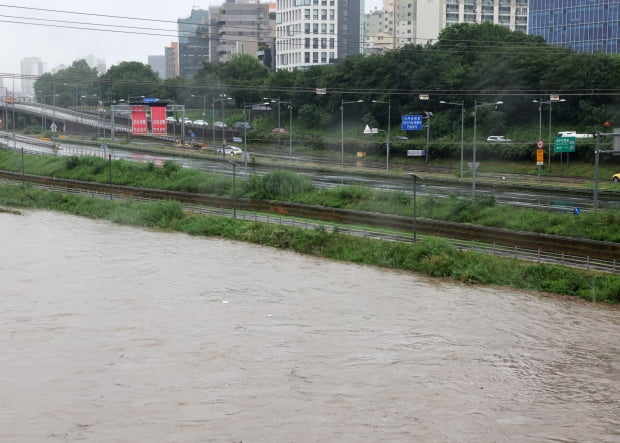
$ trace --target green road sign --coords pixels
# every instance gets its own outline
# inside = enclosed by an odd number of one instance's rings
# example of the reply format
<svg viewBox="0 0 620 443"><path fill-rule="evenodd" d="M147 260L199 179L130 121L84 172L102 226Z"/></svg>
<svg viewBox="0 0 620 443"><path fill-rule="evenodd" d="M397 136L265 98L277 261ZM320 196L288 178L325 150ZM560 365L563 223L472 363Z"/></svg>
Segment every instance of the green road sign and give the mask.
<svg viewBox="0 0 620 443"><path fill-rule="evenodd" d="M554 153L564 153L575 152L576 141L576 137L556 137L554 140Z"/></svg>

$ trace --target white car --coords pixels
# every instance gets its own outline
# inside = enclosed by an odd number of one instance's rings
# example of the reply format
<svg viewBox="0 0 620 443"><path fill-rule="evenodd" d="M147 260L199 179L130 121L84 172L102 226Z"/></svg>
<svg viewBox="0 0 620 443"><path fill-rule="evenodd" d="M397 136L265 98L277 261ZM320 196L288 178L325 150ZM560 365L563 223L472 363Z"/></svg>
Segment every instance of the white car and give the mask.
<svg viewBox="0 0 620 443"><path fill-rule="evenodd" d="M227 128L227 125L223 122L219 121L215 121L217 122L214 122L214 127L217 128L223 129Z"/></svg>
<svg viewBox="0 0 620 443"><path fill-rule="evenodd" d="M224 151L225 155L235 156L236 155L241 155L244 151L240 148L235 146L229 145L224 148ZM222 154L222 148L218 148L217 153Z"/></svg>
<svg viewBox="0 0 620 443"><path fill-rule="evenodd" d="M166 117L166 121L169 123L176 123L176 121L175 117L171 116L167 116L169 117Z"/></svg>
<svg viewBox="0 0 620 443"><path fill-rule="evenodd" d="M194 120L193 125L196 126L201 126L205 127L208 126L208 123L205 121L201 119L197 120Z"/></svg>
<svg viewBox="0 0 620 443"><path fill-rule="evenodd" d="M503 136L489 136L486 141L489 142L512 142L512 140Z"/></svg>
<svg viewBox="0 0 620 443"><path fill-rule="evenodd" d="M191 119L187 118L184 119L184 124L187 125L192 125L192 123L193 123Z"/></svg>

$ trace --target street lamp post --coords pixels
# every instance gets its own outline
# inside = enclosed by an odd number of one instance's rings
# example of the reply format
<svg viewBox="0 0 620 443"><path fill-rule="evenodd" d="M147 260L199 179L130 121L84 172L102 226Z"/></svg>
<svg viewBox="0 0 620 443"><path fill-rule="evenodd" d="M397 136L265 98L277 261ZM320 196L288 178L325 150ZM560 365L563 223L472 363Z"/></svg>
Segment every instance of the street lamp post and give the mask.
<svg viewBox="0 0 620 443"><path fill-rule="evenodd" d="M387 134L386 150L386 171L389 172L389 164L390 150L391 118L391 101L389 98L388 101L382 101L374 100L371 102L376 103L388 104L388 130L386 134Z"/></svg>
<svg viewBox="0 0 620 443"><path fill-rule="evenodd" d="M344 105L346 104L357 103L362 103L363 101L362 99L353 101L345 101L341 98L341 108L340 106L341 114L341 167L344 171Z"/></svg>
<svg viewBox="0 0 620 443"><path fill-rule="evenodd" d="M456 105L461 107L461 130L460 163L460 178L463 179L464 173L464 102L463 100L456 102L448 102L443 100L439 102L442 104Z"/></svg>
<svg viewBox="0 0 620 443"><path fill-rule="evenodd" d="M73 103L74 101L74 111L78 106L78 86L70 84L71 83L63 83L64 86L68 86L73 89L72 98Z"/></svg>
<svg viewBox="0 0 620 443"><path fill-rule="evenodd" d="M278 103L278 126L276 127L280 128L281 127L280 110L280 103L291 103L289 102L285 102L281 101L280 97L276 98L271 98L265 97L263 100L273 103Z"/></svg>
<svg viewBox="0 0 620 443"><path fill-rule="evenodd" d="M257 106L255 104L251 104L249 105L244 105L243 114L244 122L243 120L244 134L244 165L247 166L247 162L249 159L249 153L247 149L247 128L248 122L246 118L246 109L252 110L251 109L255 106ZM251 112L249 120L251 121Z"/></svg>
<svg viewBox="0 0 620 443"><path fill-rule="evenodd" d="M538 100L533 100L533 103L538 103L539 115L539 132L538 139L541 140L542 138L542 105L547 104L549 105L549 111L548 134L548 163L550 166L551 160L551 142L552 138L551 129L552 105L554 101L557 102L565 102L565 99L554 99L544 100L541 98Z"/></svg>
<svg viewBox="0 0 620 443"><path fill-rule="evenodd" d="M476 172L478 165L476 162L476 156L477 118L477 108L485 106L498 106L504 103L500 101L488 103L479 103L475 99L474 108L474 125L473 146L473 150L472 167L471 165L472 173L472 201L475 202L476 196Z"/></svg>
<svg viewBox="0 0 620 443"><path fill-rule="evenodd" d="M280 104L287 104L289 107L289 160L293 159L292 158L292 110L293 108L292 101L287 101L283 100L282 101L280 97L276 98L265 98L263 99L271 103L278 103L278 143L280 143L281 116ZM264 104L269 104L268 102Z"/></svg>
<svg viewBox="0 0 620 443"><path fill-rule="evenodd" d="M215 148L215 102L220 102L221 107L222 125L222 154L225 159L225 135L224 114L224 102L227 101L232 100L232 97L228 97L226 93L219 93L220 98L214 98L212 104L214 124L213 125L213 144Z"/></svg>
<svg viewBox="0 0 620 443"><path fill-rule="evenodd" d="M430 132L430 127L431 117L433 116L433 112L425 111L425 113L427 121L426 148L425 157L425 162L428 163L429 156L429 152Z"/></svg>
<svg viewBox="0 0 620 443"><path fill-rule="evenodd" d="M416 198L417 180L422 178L414 173L407 173L413 180L413 238L414 244L417 240L417 209Z"/></svg>
<svg viewBox="0 0 620 443"><path fill-rule="evenodd" d="M206 100L207 94L206 94L202 96L203 100L203 110L201 115L203 119L204 120L206 116ZM205 138L205 127L203 124L202 137ZM199 97L201 96L193 95L192 93L191 97Z"/></svg>

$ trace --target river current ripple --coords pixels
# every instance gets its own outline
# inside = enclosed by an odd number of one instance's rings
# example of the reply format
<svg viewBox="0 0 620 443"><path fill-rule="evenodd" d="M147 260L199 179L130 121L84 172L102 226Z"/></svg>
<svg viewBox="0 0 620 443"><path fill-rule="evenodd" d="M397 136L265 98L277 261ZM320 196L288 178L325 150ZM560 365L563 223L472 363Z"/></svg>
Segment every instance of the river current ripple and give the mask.
<svg viewBox="0 0 620 443"><path fill-rule="evenodd" d="M620 440L620 311L609 307L496 288L471 287L412 274L321 259L241 243L147 230L44 211L27 211L20 215L0 213L0 360L3 404L0 410L0 442L92 441L97 442L536 442L616 442Z"/></svg>

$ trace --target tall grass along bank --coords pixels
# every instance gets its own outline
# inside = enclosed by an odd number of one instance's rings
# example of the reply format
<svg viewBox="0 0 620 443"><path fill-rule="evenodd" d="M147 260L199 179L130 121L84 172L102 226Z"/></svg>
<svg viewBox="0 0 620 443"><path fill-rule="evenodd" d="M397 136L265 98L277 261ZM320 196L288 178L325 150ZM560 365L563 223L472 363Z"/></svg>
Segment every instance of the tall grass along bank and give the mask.
<svg viewBox="0 0 620 443"><path fill-rule="evenodd" d="M416 244L392 242L351 236L336 232L329 232L323 228L310 230L235 219L186 213L178 202L131 203L85 197L45 191L29 186L16 186L0 185L0 204L12 208L33 208L61 211L86 217L107 219L119 223L183 232L193 235L214 236L290 250L300 253L363 264L423 273L435 277L442 277L469 284L497 285L533 291L580 297L584 299L614 304L620 302L620 276L575 269L557 265L537 264L456 249L445 240L430 238Z"/></svg>

